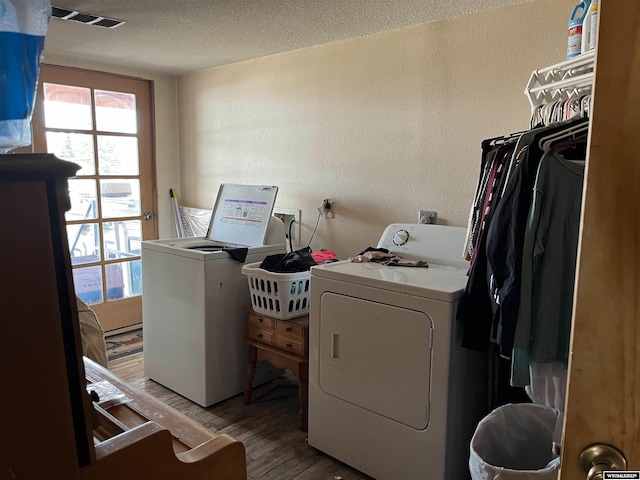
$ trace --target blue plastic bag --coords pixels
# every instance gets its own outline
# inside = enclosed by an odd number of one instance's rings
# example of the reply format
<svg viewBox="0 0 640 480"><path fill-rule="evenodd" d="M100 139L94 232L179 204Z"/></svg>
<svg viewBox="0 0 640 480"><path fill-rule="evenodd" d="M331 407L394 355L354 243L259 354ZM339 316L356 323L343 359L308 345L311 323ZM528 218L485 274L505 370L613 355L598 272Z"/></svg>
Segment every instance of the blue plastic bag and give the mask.
<svg viewBox="0 0 640 480"><path fill-rule="evenodd" d="M0 93L0 153L4 153L16 147L31 144L31 132L30 125L37 86L37 82L44 46L46 33L51 15L51 7L50 0L0 0Z"/></svg>

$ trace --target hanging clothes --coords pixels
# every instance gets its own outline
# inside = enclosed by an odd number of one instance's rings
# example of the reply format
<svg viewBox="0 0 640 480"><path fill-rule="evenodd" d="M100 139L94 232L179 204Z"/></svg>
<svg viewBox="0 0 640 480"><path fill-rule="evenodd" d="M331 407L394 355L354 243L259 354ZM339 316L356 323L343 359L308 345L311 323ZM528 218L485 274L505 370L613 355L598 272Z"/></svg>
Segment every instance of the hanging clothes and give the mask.
<svg viewBox="0 0 640 480"><path fill-rule="evenodd" d="M589 123L584 119L577 119L534 129L522 136L522 149L517 153L522 156L515 164L510 178L498 205L492 222L488 230L486 256L492 272L491 283L491 290L497 305L492 327L502 355L506 358L511 357L520 300L523 245L528 216L533 197L533 189L540 160L545 153L540 146L541 139Z"/></svg>
<svg viewBox="0 0 640 480"><path fill-rule="evenodd" d="M462 346L475 350L486 351L489 346L491 320L494 316L491 302L487 295L487 285L488 273L486 256L484 252L486 248L486 236L487 228L491 223L498 197L497 193L501 190L505 168L513 152L515 140L508 143L492 147L487 144L487 149L492 148L486 152L488 169L485 173L486 179L482 180L484 190L479 196L483 201L475 207L477 211L477 217L472 227L474 229L470 235L472 241L471 258L468 274L469 278L457 311L457 318L463 322L465 326Z"/></svg>
<svg viewBox="0 0 640 480"><path fill-rule="evenodd" d="M573 163L556 152L546 152L550 139L563 139L566 132L578 132L588 127L588 119L575 119L535 128L512 136L498 145L488 141L483 142L482 170L470 216L468 242L465 251L470 260L467 284L457 311L457 318L462 324L462 347L477 350L495 352L502 359L494 363L500 367L494 381L508 383L496 385L496 392L510 392L509 387L520 389L529 383L529 364L532 359L542 362L549 358L560 361L567 345L564 316L540 320L540 315L554 316L542 306L538 283L546 279L548 272L538 270L544 255L555 250L555 239L560 237L553 228L546 233L556 236L551 241L536 239L535 234L542 234L543 230L533 230L534 225L549 222L553 225L560 212L549 208L551 179L558 169L574 173L575 181L565 179L561 173L557 173L558 189L572 197L573 207L581 203L581 191L572 187L582 184L584 167ZM575 270L575 256L566 255L567 263L559 280L563 284L558 290L563 308L566 301L572 306L574 269L568 268L572 263ZM584 160L584 147L575 149L576 140L569 134L570 153ZM546 337L554 336L553 358L545 348ZM521 301L524 297L528 307L522 312L522 324L518 330ZM518 349L515 370L512 360L517 331ZM497 398L496 406L512 400L508 398ZM577 242L577 229L567 234ZM541 254L536 249L545 244L549 246ZM529 333L537 339L528 344ZM533 294L533 306L528 302ZM523 277L523 268L528 270ZM558 266L553 260L547 260Z"/></svg>
<svg viewBox="0 0 640 480"><path fill-rule="evenodd" d="M489 179L492 164L496 151L492 149L483 148L481 168L481 173L472 205L470 210L467 233L463 254L463 258L467 260L471 260L474 248L477 243L477 230L479 226L479 220L484 203L486 192L486 186Z"/></svg>
<svg viewBox="0 0 640 480"><path fill-rule="evenodd" d="M512 357L512 368L511 385L525 387L530 382L529 367L531 363L568 362L568 355L573 303L573 293L577 255L584 171L584 164L577 164L562 157L554 150L544 155L540 162L533 191L533 200L527 221L522 256L521 297L516 326Z"/></svg>

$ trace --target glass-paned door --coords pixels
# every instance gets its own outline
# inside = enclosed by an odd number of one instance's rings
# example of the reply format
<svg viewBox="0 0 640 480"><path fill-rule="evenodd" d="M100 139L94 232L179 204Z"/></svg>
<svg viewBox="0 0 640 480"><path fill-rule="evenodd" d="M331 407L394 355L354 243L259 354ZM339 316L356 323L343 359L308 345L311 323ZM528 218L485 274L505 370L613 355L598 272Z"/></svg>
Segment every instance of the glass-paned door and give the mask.
<svg viewBox="0 0 640 480"><path fill-rule="evenodd" d="M111 330L141 323L141 240L157 238L155 195L155 174L152 143L152 125L151 84L147 81L82 70L43 65L40 75L39 88L33 120L35 151L54 154L61 159L74 162L81 167L75 178L69 180L71 207L66 213L67 232L76 294L95 310L104 329Z"/></svg>

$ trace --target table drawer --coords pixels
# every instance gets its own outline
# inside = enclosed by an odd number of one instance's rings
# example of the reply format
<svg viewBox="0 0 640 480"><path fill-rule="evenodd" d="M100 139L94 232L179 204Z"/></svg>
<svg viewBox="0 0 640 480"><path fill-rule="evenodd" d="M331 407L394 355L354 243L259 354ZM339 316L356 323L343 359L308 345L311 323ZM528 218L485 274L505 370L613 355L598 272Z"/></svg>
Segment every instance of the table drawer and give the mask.
<svg viewBox="0 0 640 480"><path fill-rule="evenodd" d="M260 316L255 314L249 314L249 328L264 329L270 330L274 330L275 326L275 320L271 318L267 317Z"/></svg>
<svg viewBox="0 0 640 480"><path fill-rule="evenodd" d="M286 336L276 335L276 346L282 349L302 356L306 356L307 352L306 351L304 342L302 341L295 340Z"/></svg>
<svg viewBox="0 0 640 480"><path fill-rule="evenodd" d="M267 344L271 345L275 345L275 334L273 331L269 330L253 328L249 328L248 337L257 341Z"/></svg>
<svg viewBox="0 0 640 480"><path fill-rule="evenodd" d="M306 330L303 326L295 324L291 322L278 321L276 324L276 334L288 337L298 341L304 341L305 337L305 332Z"/></svg>

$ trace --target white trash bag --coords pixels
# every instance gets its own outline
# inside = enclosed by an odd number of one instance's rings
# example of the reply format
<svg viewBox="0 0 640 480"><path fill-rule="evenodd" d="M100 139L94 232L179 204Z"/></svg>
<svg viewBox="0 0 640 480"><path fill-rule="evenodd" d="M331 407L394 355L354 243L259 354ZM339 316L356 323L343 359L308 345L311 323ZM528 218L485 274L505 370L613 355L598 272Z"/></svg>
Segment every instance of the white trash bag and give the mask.
<svg viewBox="0 0 640 480"><path fill-rule="evenodd" d="M472 480L557 480L561 459L553 453L553 439L559 412L549 407L535 404L507 404L496 409L480 421L471 440L469 466Z"/></svg>

